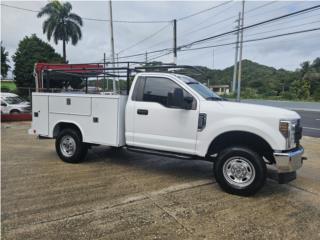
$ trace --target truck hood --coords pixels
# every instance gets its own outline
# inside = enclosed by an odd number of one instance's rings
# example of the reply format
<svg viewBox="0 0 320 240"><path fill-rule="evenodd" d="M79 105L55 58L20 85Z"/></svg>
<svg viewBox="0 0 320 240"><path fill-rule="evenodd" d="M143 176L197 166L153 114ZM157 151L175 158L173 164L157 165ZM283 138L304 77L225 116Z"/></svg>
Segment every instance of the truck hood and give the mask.
<svg viewBox="0 0 320 240"><path fill-rule="evenodd" d="M207 108L212 109L213 107L217 108L217 104L221 110L222 111L226 114L242 116L249 116L262 118L263 117L269 118L284 119L296 119L300 118L300 115L293 111L281 108L275 107L266 106L254 104L240 103L236 102L222 101L205 101L203 103L206 109Z"/></svg>

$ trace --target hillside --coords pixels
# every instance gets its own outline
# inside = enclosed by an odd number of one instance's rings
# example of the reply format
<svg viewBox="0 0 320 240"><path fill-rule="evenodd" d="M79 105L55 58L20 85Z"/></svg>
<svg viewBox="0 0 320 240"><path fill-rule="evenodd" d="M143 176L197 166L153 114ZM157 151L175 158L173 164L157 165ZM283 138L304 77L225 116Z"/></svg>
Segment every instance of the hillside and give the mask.
<svg viewBox="0 0 320 240"><path fill-rule="evenodd" d="M289 90L289 87L293 81L299 79L300 75L299 71L289 71L282 69L276 69L272 67L267 66L256 63L249 60L243 60L242 65L242 90L247 88L254 89L256 93L268 96L274 95L278 95L280 92ZM199 66L206 74L206 78L210 80L210 84L216 85L219 84L227 84L230 86L232 85L233 71L233 66L226 68L222 70L214 70L204 67ZM201 81L205 82L208 80L203 80Z"/></svg>

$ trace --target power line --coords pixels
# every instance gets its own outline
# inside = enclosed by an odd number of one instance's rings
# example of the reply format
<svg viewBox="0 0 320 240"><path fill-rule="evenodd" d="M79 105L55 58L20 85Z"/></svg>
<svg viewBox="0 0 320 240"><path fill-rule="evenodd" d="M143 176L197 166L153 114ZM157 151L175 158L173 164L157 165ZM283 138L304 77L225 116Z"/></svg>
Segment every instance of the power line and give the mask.
<svg viewBox="0 0 320 240"><path fill-rule="evenodd" d="M139 53L130 55L124 56L119 57L119 59L128 58L140 56L144 56L145 55L145 51L144 53ZM161 52L165 51L172 50L172 48L166 48L164 49L156 50L148 52L148 54L158 53Z"/></svg>
<svg viewBox="0 0 320 240"><path fill-rule="evenodd" d="M298 34L310 32L319 31L320 29L320 28L311 28L313 29L308 29L304 30L280 34L269 36L258 38L245 40L242 42L254 42L259 41L276 38L286 36ZM215 47L219 47L233 45L237 42L230 42L228 43L215 45L205 46L196 48L184 49L178 51L192 51L206 49Z"/></svg>
<svg viewBox="0 0 320 240"><path fill-rule="evenodd" d="M209 25L207 25L198 29L197 29L190 31L184 31L181 35L181 36L185 36L185 35L197 32L208 27L208 26L210 27L216 24L217 23L223 22L228 20L234 18L234 16L230 17L226 18L228 19L224 19L214 23L212 23ZM206 22L210 19L217 17L217 16L222 14L226 11L230 9L230 8L234 6L233 5L220 11L212 17L213 16L211 16L196 24L197 26L201 25L201 24Z"/></svg>
<svg viewBox="0 0 320 240"><path fill-rule="evenodd" d="M292 13L287 14L277 17L266 20L253 24L249 25L239 29L239 31L255 27L262 25L279 20L285 18L290 17L295 15L299 15L304 13L313 11L319 8L320 8L320 5L315 5L315 6L307 8L302 10L296 11ZM178 48L181 48L189 47L192 45L201 43L216 38L234 33L238 31L237 29L235 30L233 30L223 33L212 36L197 40L187 44L183 45Z"/></svg>
<svg viewBox="0 0 320 240"><path fill-rule="evenodd" d="M177 18L178 21L180 21L196 16L205 12L210 11L214 9L218 8L224 5L231 3L233 1L226 1L228 2L224 2L218 5L216 5L212 7L205 9L189 15L185 16L186 17Z"/></svg>
<svg viewBox="0 0 320 240"><path fill-rule="evenodd" d="M256 32L258 33L251 34L247 34L246 37L251 36L253 36L261 34L273 32L286 29L296 28L320 22L320 20L316 21L314 21L302 24L289 26L284 28L280 28L268 31ZM216 41L214 42L218 43L222 41L227 41L232 40L230 39L234 37L232 36L225 36L228 38L223 38ZM218 45L214 45L213 47L222 45L224 44L220 44ZM231 44L232 43L227 43L227 46ZM197 48L193 48L190 50L195 49ZM186 51L185 49L181 51ZM201 49L201 47L198 48ZM234 44L236 43L235 41Z"/></svg>
<svg viewBox="0 0 320 240"><path fill-rule="evenodd" d="M252 39L244 40L243 43L254 42L270 39L286 36L311 32L318 31L320 30L320 28L311 28L313 29L309 29L298 31L275 35L264 37ZM179 50L183 52L200 50L205 49L211 48L222 47L232 45L233 45L237 42L232 42L228 43L216 45L213 45L195 48ZM153 58L149 59L152 60L153 60L169 54L171 54L171 52L167 52L169 53L162 54Z"/></svg>
<svg viewBox="0 0 320 240"><path fill-rule="evenodd" d="M162 41L156 43L156 44L151 45L149 48L154 48L156 46L162 45L161 44L166 42L171 41L171 39L167 39ZM200 30L187 31L183 32L181 36L185 36L185 35L200 31L201 30L203 29L198 29ZM220 14L221 14L227 10L231 8L229 7L222 11L218 12L215 16L219 15ZM223 22L232 18L234 18L233 16L231 17L226 18L228 19L222 19L224 20L214 23L216 24L222 22ZM196 25L202 24L205 21L209 19L207 18L203 21L202 21ZM211 24L210 25L211 27Z"/></svg>
<svg viewBox="0 0 320 240"><path fill-rule="evenodd" d="M162 57L168 55L172 53L172 51L171 51L169 52L168 52L164 54L159 55L155 57L149 59L149 62Z"/></svg>
<svg viewBox="0 0 320 240"><path fill-rule="evenodd" d="M250 25L244 27L239 29L233 30L219 34L209 37L197 40L190 43L180 46L176 49L180 50L183 48L191 47L193 45L205 42L206 41L225 36L242 30L251 28L266 24L272 22L289 17L302 14L313 11L319 8L320 6L320 5L315 5L315 6L307 8L297 11L287 14L277 17L266 20ZM122 58L140 56L145 54L145 51L144 53L140 53L121 57ZM170 50L170 48L164 48L166 49L161 49L149 52L150 53L155 53Z"/></svg>
<svg viewBox="0 0 320 240"><path fill-rule="evenodd" d="M165 20L161 20L143 21L138 21L120 20L113 20L113 22L120 23L143 23L167 23L171 21ZM14 9L16 9L30 12L39 13L39 11L31 9L24 8L16 6L6 4L2 3L1 4L2 6ZM91 18L87 17L82 17L83 20L93 21L102 22L110 22L110 19Z"/></svg>
<svg viewBox="0 0 320 240"><path fill-rule="evenodd" d="M281 19L283 20L279 20L279 22L276 22L272 24L268 24L267 26L264 26L264 28L268 28L276 26L276 27L280 25L287 24L285 23L290 23L294 22L298 20L301 21L301 19ZM318 17L319 15L319 13L316 14L307 16L304 16L303 20L305 20L311 18ZM248 31L252 30L256 30L254 29L249 29Z"/></svg>
<svg viewBox="0 0 320 240"><path fill-rule="evenodd" d="M288 4L284 5L274 9L271 9L267 12L270 13L281 10L281 9L285 9L287 11L290 5L291 4ZM265 15L260 13L258 14L250 15L251 18L254 17L260 16L264 16ZM286 3L286 1L282 1L281 3ZM246 15L252 14L250 13ZM251 10L246 11L248 12ZM295 3L297 3L296 1Z"/></svg>
<svg viewBox="0 0 320 240"><path fill-rule="evenodd" d="M159 33L161 32L168 27L171 23L167 24L155 32L143 39L128 47L119 51L118 54L119 54L124 51L128 50L135 47L143 42L148 40L155 36Z"/></svg>
<svg viewBox="0 0 320 240"><path fill-rule="evenodd" d="M266 3L251 9L250 9L244 12L247 14L249 13L257 10L267 6L278 2L279 1L270 1L272 2L268 2Z"/></svg>
<svg viewBox="0 0 320 240"><path fill-rule="evenodd" d="M37 13L40 12L35 10L29 9L28 9L20 7L9 5L2 3L0 5L11 8L25 11L33 12Z"/></svg>
<svg viewBox="0 0 320 240"><path fill-rule="evenodd" d="M228 1L220 4L203 10L184 17L182 17L176 20L184 20L203 13L219 7L227 4L233 1ZM113 22L118 23L167 23L171 21L172 20L162 20L138 21L120 20L113 20ZM39 11L31 9L24 8L7 4L1 3L1 5L7 7L20 10L31 12L38 13ZM108 22L111 20L109 19L92 18L86 17L82 17L83 20L93 21L102 22Z"/></svg>
<svg viewBox="0 0 320 240"><path fill-rule="evenodd" d="M192 31L186 32L183 33L183 36L187 34L195 33L208 28L216 25L220 23L225 22L229 20L234 19L238 16L237 15L233 15L233 16L228 17L213 23L209 24L197 29ZM255 11L259 9L275 3L277 2L275 1L273 1L256 7L248 10L249 11L245 11L245 13L249 13ZM198 24L199 25L206 21L203 21ZM225 11L222 11L217 14L223 13ZM228 10L230 8L228 8L224 10Z"/></svg>
<svg viewBox="0 0 320 240"><path fill-rule="evenodd" d="M305 23L296 25L289 26L275 29L261 32L259 32L247 35L245 36L253 36L261 34L273 32L281 30L283 30L291 28L296 28L301 27L307 25L313 24L316 23L320 23L320 18L319 20Z"/></svg>
<svg viewBox="0 0 320 240"><path fill-rule="evenodd" d="M113 22L118 23L126 23L143 24L164 23L168 23L171 21L165 20L160 20L144 21L137 21L121 20L113 20ZM104 22L108 22L111 20L107 19L103 19L91 18L84 17L81 19L92 21Z"/></svg>
<svg viewBox="0 0 320 240"><path fill-rule="evenodd" d="M271 30L259 32L256 32L252 34L246 34L246 37L258 35L266 33L276 32L276 31L288 29L297 28L307 25L310 25L315 23L319 23L320 22L320 18L319 20L305 23L296 25L289 26L281 28L279 28ZM222 38L215 41L217 43L224 41L232 40L230 39L234 37L232 36L226 36Z"/></svg>
<svg viewBox="0 0 320 240"><path fill-rule="evenodd" d="M153 47L158 46L162 44L163 43L171 41L171 39L168 39L161 41L154 44L149 47L150 48L155 48ZM214 17L215 17L223 13L227 10L228 10L233 6L229 7L223 10L218 12ZM190 33L197 32L197 31L186 31L182 33L183 34L179 36L185 36L185 35ZM209 19L207 17L206 19L197 24L197 25L201 24ZM226 2L229 3L234 2L232 1L228 1L230 2ZM230 19L229 17L227 20Z"/></svg>

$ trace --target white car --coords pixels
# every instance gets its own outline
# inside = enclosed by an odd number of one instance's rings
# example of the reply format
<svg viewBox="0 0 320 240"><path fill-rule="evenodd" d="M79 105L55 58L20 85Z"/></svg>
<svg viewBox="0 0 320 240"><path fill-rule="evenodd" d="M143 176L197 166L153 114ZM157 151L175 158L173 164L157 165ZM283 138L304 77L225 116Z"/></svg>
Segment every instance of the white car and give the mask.
<svg viewBox="0 0 320 240"><path fill-rule="evenodd" d="M304 151L299 142L302 134L302 128L300 124L300 116L295 112L279 108L225 101L199 82L187 76L170 73L146 72L136 74L128 95L71 94L67 93L33 93L32 97L33 105L33 120L30 133L44 137L56 139L56 152L63 161L71 163L81 162L86 155L89 147L99 144L116 147L125 147L129 150L172 157L188 159L200 159L214 162L213 172L218 183L226 192L242 195L250 195L255 193L264 185L267 175L267 165L277 170L279 183L283 183L293 180L296 176L296 172L302 165L303 159L302 155Z"/></svg>
<svg viewBox="0 0 320 240"><path fill-rule="evenodd" d="M1 92L1 113L4 114L10 114L27 113L31 112L31 107L30 102L27 102L17 95L12 93Z"/></svg>

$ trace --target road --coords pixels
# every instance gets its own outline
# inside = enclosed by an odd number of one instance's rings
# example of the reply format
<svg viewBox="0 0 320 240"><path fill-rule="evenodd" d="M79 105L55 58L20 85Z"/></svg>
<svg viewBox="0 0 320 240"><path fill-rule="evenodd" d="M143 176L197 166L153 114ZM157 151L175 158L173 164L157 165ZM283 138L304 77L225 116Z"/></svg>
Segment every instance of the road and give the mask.
<svg viewBox="0 0 320 240"><path fill-rule="evenodd" d="M303 134L304 136L308 136L320 138L320 112L310 111L295 111L298 112L300 114L301 118L301 123L303 127Z"/></svg>

